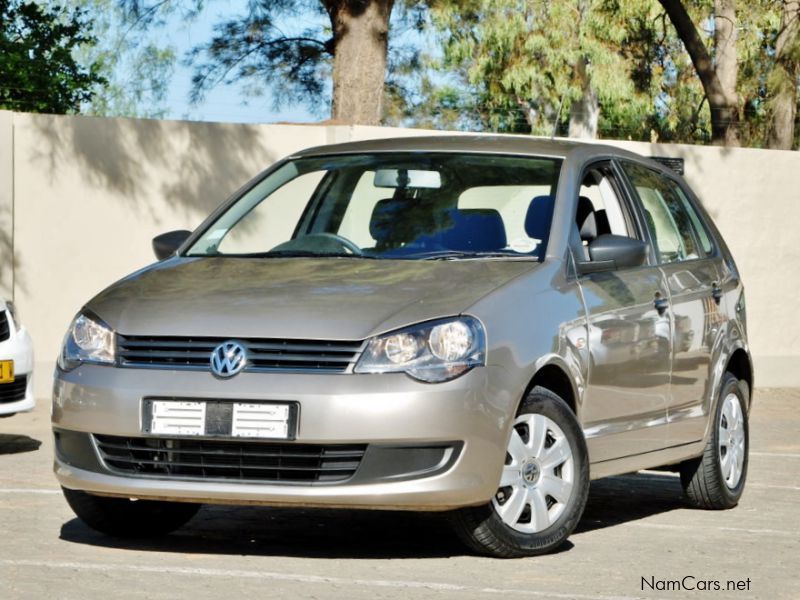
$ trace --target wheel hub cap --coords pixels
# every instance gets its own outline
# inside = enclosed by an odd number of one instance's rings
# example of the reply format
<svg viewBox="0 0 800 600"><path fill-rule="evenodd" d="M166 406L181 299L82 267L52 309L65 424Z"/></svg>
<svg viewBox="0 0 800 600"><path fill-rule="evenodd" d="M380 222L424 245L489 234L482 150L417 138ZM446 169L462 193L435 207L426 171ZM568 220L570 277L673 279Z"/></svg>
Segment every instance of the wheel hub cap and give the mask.
<svg viewBox="0 0 800 600"><path fill-rule="evenodd" d="M526 462L523 466L522 471L522 477L525 482L531 485L535 485L538 481L540 476L541 471L538 464L535 460L531 460Z"/></svg>
<svg viewBox="0 0 800 600"><path fill-rule="evenodd" d="M742 477L747 450L744 431L744 414L740 400L737 395L730 393L725 398L720 413L718 428L718 457L723 477L726 485L730 490L737 487Z"/></svg>
<svg viewBox="0 0 800 600"><path fill-rule="evenodd" d="M515 420L507 450L507 456L498 491L492 502L493 508L504 523L512 529L525 533L537 533L550 527L563 514L572 495L575 465L571 447L565 434L555 422L542 414L524 414Z"/></svg>

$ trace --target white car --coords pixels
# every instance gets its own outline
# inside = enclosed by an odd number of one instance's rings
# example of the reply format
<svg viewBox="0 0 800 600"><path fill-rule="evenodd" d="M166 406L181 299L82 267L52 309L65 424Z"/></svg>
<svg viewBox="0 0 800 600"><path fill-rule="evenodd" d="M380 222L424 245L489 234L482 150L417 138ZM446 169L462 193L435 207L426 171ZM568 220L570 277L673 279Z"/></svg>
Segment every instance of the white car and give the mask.
<svg viewBox="0 0 800 600"><path fill-rule="evenodd" d="M20 323L14 310L13 304L0 300L0 417L10 416L19 412L29 411L33 409L35 404L33 389L33 344L27 331Z"/></svg>

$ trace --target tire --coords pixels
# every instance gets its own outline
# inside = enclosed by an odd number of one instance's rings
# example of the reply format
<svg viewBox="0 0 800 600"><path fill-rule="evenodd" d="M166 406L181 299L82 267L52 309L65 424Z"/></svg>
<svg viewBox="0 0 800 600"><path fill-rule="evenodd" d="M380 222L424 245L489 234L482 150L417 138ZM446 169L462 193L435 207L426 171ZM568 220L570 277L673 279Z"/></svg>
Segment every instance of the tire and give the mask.
<svg viewBox="0 0 800 600"><path fill-rule="evenodd" d="M572 411L560 397L544 388L536 387L523 400L516 416L498 492L487 505L463 508L452 513L451 520L457 534L471 549L480 554L503 558L525 557L553 552L563 544L579 522L586 504L589 488L589 460L583 433ZM517 443L523 442L525 450Z"/></svg>
<svg viewBox="0 0 800 600"><path fill-rule="evenodd" d="M201 505L189 503L136 500L98 496L81 491L62 488L66 500L79 519L91 528L108 536L138 538L155 537L165 535L177 529L188 522L198 511Z"/></svg>
<svg viewBox="0 0 800 600"><path fill-rule="evenodd" d="M716 405L711 433L702 456L682 463L680 467L681 480L688 502L694 507L712 510L728 509L737 505L745 485L748 464L749 440L748 408L749 404L749 388L746 382L739 380L730 373L725 373Z"/></svg>

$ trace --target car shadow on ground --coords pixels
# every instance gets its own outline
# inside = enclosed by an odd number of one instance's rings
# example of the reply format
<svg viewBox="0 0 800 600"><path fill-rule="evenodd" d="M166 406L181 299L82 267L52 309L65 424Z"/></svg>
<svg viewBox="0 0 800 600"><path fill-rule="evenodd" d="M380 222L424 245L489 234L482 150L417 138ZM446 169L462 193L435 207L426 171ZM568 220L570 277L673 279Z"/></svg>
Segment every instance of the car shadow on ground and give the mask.
<svg viewBox="0 0 800 600"><path fill-rule="evenodd" d="M687 508L678 474L667 472L648 471L603 479L592 482L588 502L582 518L574 533L578 534L643 519L654 515Z"/></svg>
<svg viewBox="0 0 800 600"><path fill-rule="evenodd" d="M0 455L15 454L37 451L43 442L40 441L25 435L9 434L4 434L0 433Z"/></svg>
<svg viewBox="0 0 800 600"><path fill-rule="evenodd" d="M162 538L148 539L125 539L109 537L95 532L75 518L62 525L60 538L70 542L108 548L190 554L281 556L313 558L350 558L371 559L394 558L442 558L472 554L455 536L442 514L395 511L286 509L248 506L205 506L191 522L173 534ZM673 474L648 472L593 481L588 506L572 540L580 545L580 534L685 507L679 480ZM574 546L569 540L559 551L567 551Z"/></svg>

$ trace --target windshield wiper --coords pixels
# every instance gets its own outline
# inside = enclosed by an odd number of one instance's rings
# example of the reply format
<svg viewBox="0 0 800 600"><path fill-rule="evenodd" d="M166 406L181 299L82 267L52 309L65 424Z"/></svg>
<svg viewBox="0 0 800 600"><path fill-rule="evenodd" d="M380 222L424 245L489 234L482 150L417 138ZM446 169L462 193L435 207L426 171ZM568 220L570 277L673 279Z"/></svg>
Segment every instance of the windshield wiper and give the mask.
<svg viewBox="0 0 800 600"><path fill-rule="evenodd" d="M380 257L371 255L340 252L320 252L301 250L275 250L271 251L255 253L216 253L203 255L207 257L240 258L298 258L302 257L313 258L346 258L375 259Z"/></svg>
<svg viewBox="0 0 800 600"><path fill-rule="evenodd" d="M533 260L537 260L535 256L498 251L483 251L485 252L472 251L442 250L444 251L439 251L409 255L408 258L415 258L423 260L450 260L494 258Z"/></svg>

